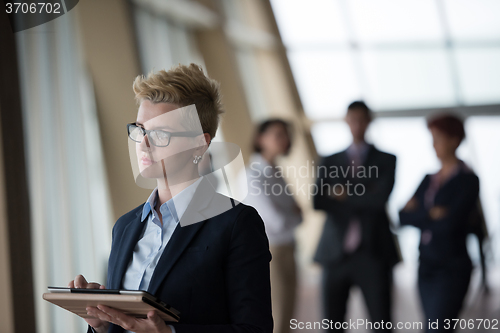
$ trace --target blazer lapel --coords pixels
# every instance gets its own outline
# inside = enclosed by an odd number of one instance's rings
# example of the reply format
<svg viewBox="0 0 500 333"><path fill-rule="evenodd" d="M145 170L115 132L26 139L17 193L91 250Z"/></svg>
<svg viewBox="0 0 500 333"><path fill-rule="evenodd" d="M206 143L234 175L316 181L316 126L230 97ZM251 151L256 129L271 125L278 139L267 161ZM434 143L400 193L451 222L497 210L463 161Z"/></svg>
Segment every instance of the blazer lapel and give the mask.
<svg viewBox="0 0 500 333"><path fill-rule="evenodd" d="M178 224L159 261L153 274L148 290L149 293L155 294L160 285L172 268L177 260L205 222L201 222L184 227L182 227Z"/></svg>
<svg viewBox="0 0 500 333"><path fill-rule="evenodd" d="M204 178L199 185L189 205L177 226L161 257L153 274L148 290L148 293L155 294L163 280L164 280L176 262L195 236L205 223L207 219L203 217L202 211L209 205L215 192L211 184ZM201 221L183 226L182 226L185 219L192 221Z"/></svg>
<svg viewBox="0 0 500 333"><path fill-rule="evenodd" d="M373 160L376 156L376 151L377 151L374 145L371 144L370 143L364 159L361 165L365 167L367 167L371 165L373 161Z"/></svg>
<svg viewBox="0 0 500 333"><path fill-rule="evenodd" d="M347 152L347 149L341 152L340 151L339 158L342 166L349 166L351 165L351 161L349 160L349 156Z"/></svg>
<svg viewBox="0 0 500 333"><path fill-rule="evenodd" d="M140 209L135 218L133 218L124 230L118 247L116 252L117 254L117 259L114 267L109 267L110 272L110 276L108 289L120 289L122 280L126 269L132 257L133 251L139 239L142 230L146 222L141 222L142 209Z"/></svg>

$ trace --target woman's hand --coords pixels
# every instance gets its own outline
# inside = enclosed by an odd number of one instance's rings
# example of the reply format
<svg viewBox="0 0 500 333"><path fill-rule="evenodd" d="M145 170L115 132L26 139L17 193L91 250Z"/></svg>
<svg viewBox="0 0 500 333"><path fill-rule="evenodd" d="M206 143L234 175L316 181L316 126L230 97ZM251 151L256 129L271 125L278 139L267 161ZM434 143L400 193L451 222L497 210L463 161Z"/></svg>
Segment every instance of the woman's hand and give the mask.
<svg viewBox="0 0 500 333"><path fill-rule="evenodd" d="M447 210L445 207L441 206L435 206L431 208L429 212L429 216L434 220L438 220L441 219L446 216L447 212Z"/></svg>
<svg viewBox="0 0 500 333"><path fill-rule="evenodd" d="M137 333L172 333L172 331L154 310L148 312L146 319L137 318L129 316L118 310L103 305L99 305L96 307L87 307L87 314L91 316L95 317L104 322L111 322L127 330Z"/></svg>
<svg viewBox="0 0 500 333"><path fill-rule="evenodd" d="M105 289L105 286L98 283L93 282L89 283L86 280L82 275L78 275L75 279L71 281L68 285L69 288L73 288L96 289ZM99 319L92 318L84 320L99 333L103 332L107 332L109 324L107 321L103 321Z"/></svg>
<svg viewBox="0 0 500 333"><path fill-rule="evenodd" d="M302 216L302 211L300 207L295 203L296 204L294 204L292 209L294 213L300 216Z"/></svg>
<svg viewBox="0 0 500 333"><path fill-rule="evenodd" d="M418 206L418 202L416 198L414 197L407 202L407 203L403 209L405 211L414 211Z"/></svg>
<svg viewBox="0 0 500 333"><path fill-rule="evenodd" d="M336 186L332 187L329 194L331 198L340 201L344 201L347 197L347 192L344 185L338 184L336 184ZM337 186L337 185L340 185L341 191L338 195L336 190L335 192L335 189Z"/></svg>

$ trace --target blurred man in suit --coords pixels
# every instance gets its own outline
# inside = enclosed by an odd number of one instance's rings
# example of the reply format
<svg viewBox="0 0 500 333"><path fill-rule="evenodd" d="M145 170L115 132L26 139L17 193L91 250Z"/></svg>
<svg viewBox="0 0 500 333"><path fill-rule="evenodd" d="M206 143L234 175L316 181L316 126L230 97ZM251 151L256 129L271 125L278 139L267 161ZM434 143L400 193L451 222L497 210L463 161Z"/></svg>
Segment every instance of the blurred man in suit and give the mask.
<svg viewBox="0 0 500 333"><path fill-rule="evenodd" d="M395 239L389 228L390 223L386 211L386 204L394 184L396 156L380 151L365 141L365 133L371 120L371 112L363 101L355 101L349 105L345 119L352 134L353 142L346 150L324 158L318 170L317 181L318 193L314 198L314 208L325 211L327 215L323 231L314 259L323 266L323 303L325 318L340 323L345 321L346 307L351 286L359 286L363 294L372 322L391 321L391 300L392 268L399 260Z"/></svg>

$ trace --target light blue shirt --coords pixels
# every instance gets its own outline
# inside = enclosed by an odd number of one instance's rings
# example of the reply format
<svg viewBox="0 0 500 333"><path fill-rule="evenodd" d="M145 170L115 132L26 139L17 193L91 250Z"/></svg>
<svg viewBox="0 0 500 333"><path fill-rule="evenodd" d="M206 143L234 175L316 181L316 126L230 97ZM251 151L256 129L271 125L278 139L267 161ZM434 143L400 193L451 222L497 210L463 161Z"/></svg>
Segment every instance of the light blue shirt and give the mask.
<svg viewBox="0 0 500 333"><path fill-rule="evenodd" d="M202 178L199 179L187 187L172 198L160 206L160 212L162 215L163 225L160 221L159 215L154 208L158 199L158 190L156 187L144 205L141 218L142 223L147 221L139 240L134 249L132 258L129 264L123 279L123 288L130 290L142 290L147 291L152 277L159 260L175 229L187 208ZM169 325L173 333L175 333L174 327Z"/></svg>

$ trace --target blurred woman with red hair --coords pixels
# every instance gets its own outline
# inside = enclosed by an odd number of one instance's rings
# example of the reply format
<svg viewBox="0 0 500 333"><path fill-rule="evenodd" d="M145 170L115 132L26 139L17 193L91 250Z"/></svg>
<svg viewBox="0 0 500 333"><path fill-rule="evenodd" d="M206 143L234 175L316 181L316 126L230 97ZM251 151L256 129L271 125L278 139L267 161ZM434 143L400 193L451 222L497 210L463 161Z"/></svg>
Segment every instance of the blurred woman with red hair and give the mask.
<svg viewBox="0 0 500 333"><path fill-rule="evenodd" d="M461 119L453 115L441 115L428 120L428 127L432 135L434 148L437 156L441 163L441 169L436 173L425 177L412 198L400 213L400 219L401 225L411 225L421 229L420 249L420 262L418 274L418 284L421 301L426 319L426 332L434 332L453 331L454 324L453 319L457 318L462 306L469 284L472 268L472 264L466 248L466 237L469 230L469 218L476 207L479 191L479 179L456 155L456 151L465 136L464 126ZM431 329L427 325L438 321L438 328Z"/></svg>

